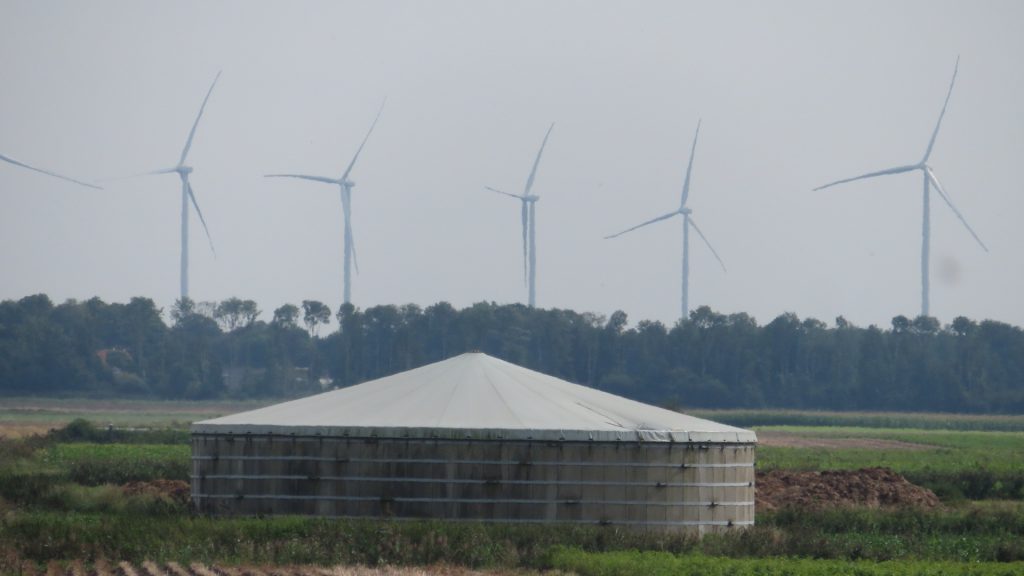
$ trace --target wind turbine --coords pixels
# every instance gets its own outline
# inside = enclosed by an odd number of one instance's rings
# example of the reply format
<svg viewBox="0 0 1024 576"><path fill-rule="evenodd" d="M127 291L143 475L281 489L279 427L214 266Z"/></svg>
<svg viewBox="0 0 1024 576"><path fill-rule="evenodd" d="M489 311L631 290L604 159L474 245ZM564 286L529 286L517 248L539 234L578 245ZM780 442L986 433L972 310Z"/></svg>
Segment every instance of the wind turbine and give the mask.
<svg viewBox="0 0 1024 576"><path fill-rule="evenodd" d="M500 194L519 199L521 203L521 212L524 266L524 283L528 283L528 307L534 307L536 302L536 245L535 222L535 204L539 197L530 193L533 186L537 169L549 136L554 126L553 122L545 135L533 165L522 194L510 193L487 186L486 189Z"/></svg>
<svg viewBox="0 0 1024 576"><path fill-rule="evenodd" d="M189 234L189 202L194 207L205 231L212 253L216 255L208 228L193 191L189 178L193 168L185 164L186 159L192 145L196 130L210 96L220 76L220 72L218 72L203 101L198 114L193 124L177 165L173 167L144 173L135 176L141 176L177 173L182 183L181 232L180 279L180 294L182 299L188 298L189 290L188 264L189 260L188 238Z"/></svg>
<svg viewBox="0 0 1024 576"><path fill-rule="evenodd" d="M348 304L351 300L351 268L354 261L356 270L358 272L351 222L351 192L356 183L348 178L362 150L373 131L386 103L386 97L380 107L368 131L350 162L340 178L336 178L297 174L269 174L264 176L270 178L295 178L315 181L339 186L344 220L344 241L343 252L344 256L343 287L343 303Z"/></svg>
<svg viewBox="0 0 1024 576"><path fill-rule="evenodd" d="M10 157L0 154L0 160L37 172L91 188L98 189L103 189L99 186L81 181L46 170L29 165L16 160Z"/></svg>
<svg viewBox="0 0 1024 576"><path fill-rule="evenodd" d="M920 170L923 177L922 240L921 261L921 281L922 289L921 316L928 316L930 295L929 276L930 238L931 231L930 216L930 186L934 186L935 190L950 208L983 250L989 252L987 248L954 204L939 182L928 162L955 83L960 58L958 56L945 101L923 158L915 164L886 169L832 182L814 189L821 190L836 185L863 179Z"/></svg>
<svg viewBox="0 0 1024 576"><path fill-rule="evenodd" d="M605 239L611 239L648 225L680 215L683 217L682 287L682 295L681 299L683 320L688 317L689 309L688 301L689 267L689 228L692 226L710 250L724 271L726 270L724 263L691 216L692 210L685 206L688 198L694 155L701 122L698 121L682 191L680 205L677 210L652 219L617 233L605 237Z"/></svg>

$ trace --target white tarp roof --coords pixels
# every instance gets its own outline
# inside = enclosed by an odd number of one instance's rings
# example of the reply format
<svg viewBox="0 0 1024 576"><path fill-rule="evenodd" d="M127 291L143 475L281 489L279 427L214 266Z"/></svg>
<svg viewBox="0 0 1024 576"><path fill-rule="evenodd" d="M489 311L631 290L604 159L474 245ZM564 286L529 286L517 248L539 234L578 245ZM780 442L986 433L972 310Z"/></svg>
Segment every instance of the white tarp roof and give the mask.
<svg viewBox="0 0 1024 576"><path fill-rule="evenodd" d="M246 412L194 423L192 432L314 435L362 437L508 439L673 442L757 442L754 432L701 419L645 404L545 375L476 351L412 370L349 387Z"/></svg>

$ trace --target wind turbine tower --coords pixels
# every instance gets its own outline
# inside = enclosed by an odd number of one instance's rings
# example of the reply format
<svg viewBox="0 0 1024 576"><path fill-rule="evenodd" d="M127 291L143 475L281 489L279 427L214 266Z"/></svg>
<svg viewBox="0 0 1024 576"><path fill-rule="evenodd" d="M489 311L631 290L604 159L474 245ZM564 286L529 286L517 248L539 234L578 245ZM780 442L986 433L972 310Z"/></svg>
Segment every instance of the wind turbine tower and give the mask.
<svg viewBox="0 0 1024 576"><path fill-rule="evenodd" d="M182 185L181 228L180 279L180 295L182 299L189 298L189 249L188 245L189 227L189 203L194 207L205 231L212 253L216 255L208 228L195 196L194 191L190 183L190 178L193 168L185 163L192 144L199 123L211 94L220 76L218 72L203 101L198 114L193 124L177 165L173 167L144 173L137 176L177 173L180 178Z"/></svg>
<svg viewBox="0 0 1024 576"><path fill-rule="evenodd" d="M351 269L354 263L358 273L358 266L353 237L351 221L351 193L356 183L348 178L362 150L373 131L386 103L385 99L373 121L370 128L362 141L355 154L340 178L336 178L298 174L269 174L264 176L270 178L295 178L309 180L339 186L344 221L343 252L343 303L347 304L351 302Z"/></svg>
<svg viewBox="0 0 1024 576"><path fill-rule="evenodd" d="M489 186L485 189L521 200L521 212L524 272L524 280L528 285L528 307L535 307L536 301L536 239L535 216L535 204L540 197L531 193L539 163L549 136L554 126L553 122L545 135L534 162L522 194L516 194L496 189Z"/></svg>
<svg viewBox="0 0 1024 576"><path fill-rule="evenodd" d="M835 181L813 189L820 190L840 184L870 178L919 170L922 174L923 183L921 271L921 316L929 316L930 308L930 295L929 272L931 227L930 218L930 188L933 186L940 197L949 207L984 251L988 252L987 248L957 208L953 204L949 195L940 184L932 168L928 163L956 80L959 61L958 56L945 101L923 158L915 164L900 166Z"/></svg>
<svg viewBox="0 0 1024 576"><path fill-rule="evenodd" d="M690 226L694 229L708 247L724 271L726 270L724 263L694 220L692 216L692 210L686 206L688 197L695 150L700 128L700 121L698 121L681 195L681 202L678 209L669 213L662 215L622 231L605 237L605 239L611 239L648 225L679 215L683 216L682 256L682 286L681 303L682 319L688 318L689 308L689 233Z"/></svg>

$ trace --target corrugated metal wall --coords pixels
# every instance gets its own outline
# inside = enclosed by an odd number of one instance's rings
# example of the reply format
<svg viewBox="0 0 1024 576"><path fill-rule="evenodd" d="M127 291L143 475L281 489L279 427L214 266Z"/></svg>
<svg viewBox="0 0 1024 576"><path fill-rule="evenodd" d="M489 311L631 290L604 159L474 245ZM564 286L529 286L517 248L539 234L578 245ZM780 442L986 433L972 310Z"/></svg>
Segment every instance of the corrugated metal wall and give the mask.
<svg viewBox="0 0 1024 576"><path fill-rule="evenodd" d="M754 522L754 444L638 443L367 439L265 435L220 435L193 433L192 498L200 513L233 515L288 514L351 517L435 518L503 522L561 522L627 525L702 533L750 525Z"/></svg>

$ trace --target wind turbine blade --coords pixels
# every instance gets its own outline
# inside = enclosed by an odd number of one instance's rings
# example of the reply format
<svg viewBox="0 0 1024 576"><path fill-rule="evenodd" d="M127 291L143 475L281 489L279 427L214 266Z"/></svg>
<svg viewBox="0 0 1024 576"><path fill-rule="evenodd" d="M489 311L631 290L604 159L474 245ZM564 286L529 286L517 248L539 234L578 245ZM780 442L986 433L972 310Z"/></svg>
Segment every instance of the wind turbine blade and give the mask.
<svg viewBox="0 0 1024 576"><path fill-rule="evenodd" d="M386 103L387 99L385 97L371 126L356 152L350 163L343 174L340 180L345 180L348 176L353 168L362 150L373 131Z"/></svg>
<svg viewBox="0 0 1024 576"><path fill-rule="evenodd" d="M524 286L527 281L528 264L527 255L528 255L527 248L528 216L528 203L524 200L521 202L522 206L521 211L522 233L523 266L524 276Z"/></svg>
<svg viewBox="0 0 1024 576"><path fill-rule="evenodd" d="M263 177L272 178L293 178L309 180L336 185L340 184L338 180L326 177L295 174L268 174Z"/></svg>
<svg viewBox="0 0 1024 576"><path fill-rule="evenodd" d="M508 196L518 199L522 200L523 196L512 193L507 192L500 190L487 186L485 186L485 189L491 191Z"/></svg>
<svg viewBox="0 0 1024 576"><path fill-rule="evenodd" d="M189 134L188 138L179 161L179 165L184 164L187 155L191 147L196 130L203 113L208 100L221 73L219 70L204 99L198 114Z"/></svg>
<svg viewBox="0 0 1024 576"><path fill-rule="evenodd" d="M609 239L617 237L629 232L648 225L670 218L679 214L678 210L673 212L669 213L647 221L617 233L604 237L605 239Z"/></svg>
<svg viewBox="0 0 1024 576"><path fill-rule="evenodd" d="M352 253L353 263L355 271L358 276L359 273L359 269L357 253L354 238L354 234L353 229L350 222L349 226L350 234L350 245Z"/></svg>
<svg viewBox="0 0 1024 576"><path fill-rule="evenodd" d="M922 163L927 162L930 156L940 128L941 123L945 113L955 82L957 74L959 62L959 54L954 68L954 72L949 87L946 98L939 117L922 161Z"/></svg>
<svg viewBox="0 0 1024 576"><path fill-rule="evenodd" d="M929 179L936 189L940 196L946 203L981 247L981 248L987 252L989 251L987 247L967 222L959 210L955 207L950 198L941 185L932 171L929 168L926 172Z"/></svg>
<svg viewBox="0 0 1024 576"><path fill-rule="evenodd" d="M695 222L691 216L689 222L690 224L708 247L714 256L718 261L724 272L728 272L726 268L723 261L710 243L704 234L700 229Z"/></svg>
<svg viewBox="0 0 1024 576"><path fill-rule="evenodd" d="M688 164L681 197L680 209L684 208L688 198L690 181L692 168L697 140L701 124L701 120L699 119L692 145L690 158Z"/></svg>
<svg viewBox="0 0 1024 576"><path fill-rule="evenodd" d="M4 155L0 155L0 159L14 165L67 181L91 188L98 189L103 189L99 186L84 182L46 170L29 165L26 164Z"/></svg>
<svg viewBox="0 0 1024 576"><path fill-rule="evenodd" d="M885 175L896 174L907 172L922 168L918 165L908 165L869 173L854 177L835 181L818 187L813 189L815 191L821 190L833 186L840 184L868 178L876 177Z"/></svg>
<svg viewBox="0 0 1024 576"><path fill-rule="evenodd" d="M176 168L164 169L156 170L111 178L106 178L99 181L101 182L115 182L152 175L157 175L174 173L178 172Z"/></svg>
<svg viewBox="0 0 1024 576"><path fill-rule="evenodd" d="M535 180L535 175L548 138L555 124L553 121L546 133L533 165L524 190L524 196L529 195Z"/></svg>
<svg viewBox="0 0 1024 576"><path fill-rule="evenodd" d="M187 185L189 197L197 213L205 231L212 253L216 258L216 252L206 223L204 217L198 204L191 185L189 181Z"/></svg>

